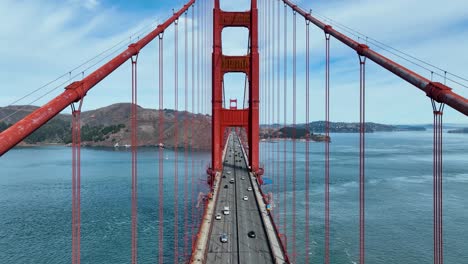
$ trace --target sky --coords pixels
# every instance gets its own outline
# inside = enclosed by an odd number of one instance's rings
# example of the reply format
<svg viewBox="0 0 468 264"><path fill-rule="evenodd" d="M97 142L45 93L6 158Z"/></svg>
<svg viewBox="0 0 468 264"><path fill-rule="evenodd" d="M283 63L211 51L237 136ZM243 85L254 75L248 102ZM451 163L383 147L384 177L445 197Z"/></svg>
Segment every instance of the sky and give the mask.
<svg viewBox="0 0 468 264"><path fill-rule="evenodd" d="M60 93L67 84L88 74L137 39L139 34L147 32L163 21L184 4L185 0L158 1L152 0L129 1L125 0L1 0L0 5L0 67L0 106L6 106L12 103L42 105ZM296 0L297 4L322 19L326 17L381 42L468 80L466 43L468 43L468 1L462 0L441 1L431 0L320 0L316 1ZM366 77L367 95L367 121L391 124L424 124L432 122L432 111L430 101L423 92L368 60ZM331 121L359 121L359 66L357 53L332 38L331 43ZM282 90L283 46L283 29L280 30L280 61L277 56L277 33L266 25L280 21L282 26L284 6L280 5L280 15L270 16L270 20L265 21L265 1L260 1L260 25L261 87L268 85L274 89L278 89L276 82L267 82L273 77L268 71L271 64L276 71L279 61ZM126 63L90 91L84 100L83 111L94 109L115 103L131 101L131 72L130 63ZM310 120L324 120L324 33L310 25L310 99L311 107ZM158 108L158 41L154 41L142 50L138 59L139 105L149 108ZM298 123L305 121L305 21L297 16L297 99L296 106ZM164 34L164 62L165 108L174 108L175 64L174 27L170 27ZM245 55L247 44L247 29L224 29L223 34L223 53L231 55ZM243 100L244 78L241 74L230 74L225 76L225 99L237 98L240 105ZM287 11L288 71L286 100L289 106L293 105L291 98L293 78L292 71L292 11ZM202 29L211 26L211 15L208 11L204 21L192 20L190 11L187 15L187 32L190 40L193 27L195 36ZM370 47L429 79L431 72L401 59L368 42ZM179 60L178 77L184 77L184 44L185 16L179 23ZM249 9L250 1L244 0L229 1L221 0L222 9L243 11ZM448 123L468 123L468 118L446 106L443 120ZM202 41L203 59L200 64L208 73L211 54L210 39ZM456 93L468 98L468 89L458 84L447 81ZM25 95L60 77L58 80L21 101L15 102ZM282 115L278 116L276 108L269 120L284 122ZM79 68L74 68L110 48L111 50ZM185 79L179 78L179 94L183 94ZM179 101L178 109L185 110L183 95ZM292 111L287 108L287 122L292 122ZM206 103L199 111L210 112ZM434 80L444 82L443 78L435 75ZM454 79L467 87L467 81ZM188 85L190 90L191 73L188 73ZM367 39L353 37L365 44ZM277 9L279 1L271 1ZM193 109L188 99L188 110ZM262 114L262 124L267 121ZM282 91L278 97L284 98Z"/></svg>

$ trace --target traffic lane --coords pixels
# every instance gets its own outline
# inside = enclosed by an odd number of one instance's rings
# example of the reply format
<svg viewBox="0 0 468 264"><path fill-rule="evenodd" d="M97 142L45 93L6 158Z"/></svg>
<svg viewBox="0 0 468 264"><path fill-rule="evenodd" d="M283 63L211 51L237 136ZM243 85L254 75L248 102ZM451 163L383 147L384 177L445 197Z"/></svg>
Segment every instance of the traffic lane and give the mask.
<svg viewBox="0 0 468 264"><path fill-rule="evenodd" d="M239 251L241 254L241 263L273 263L270 250L260 214L258 213L260 212L254 196L253 191L248 191L247 187L253 187L249 178L250 176L244 160L242 159L236 163L244 168L242 173L240 175L240 179L245 178L239 181L240 188L237 191L242 200L238 204L238 220L240 224L239 227ZM247 236L250 231L254 231L256 235L255 239ZM243 200L244 195L248 197L247 201Z"/></svg>
<svg viewBox="0 0 468 264"><path fill-rule="evenodd" d="M231 204L233 204L234 188L229 188L228 177L224 178L222 177L220 181L220 186L219 197L216 205L215 206L215 214L221 214L221 220L214 220L212 232L210 237L209 248L207 259L209 263L227 263L235 263L237 259L237 253L233 254L233 252L237 252L237 246L235 224L236 219L235 208L233 211ZM228 157L228 162L225 163L225 168L222 175L228 176L227 171L232 171L232 167ZM228 242L223 244L220 240L221 235L225 233L228 235ZM224 215L222 211L225 205L230 206L230 215ZM223 187L228 184L228 189Z"/></svg>
<svg viewBox="0 0 468 264"><path fill-rule="evenodd" d="M252 196L246 201L242 200L238 206L239 236L239 251L241 254L241 263L272 263L272 261L269 246L265 236L261 218L255 201ZM249 238L248 233L253 230L257 236L254 238ZM243 187L248 185L246 183Z"/></svg>

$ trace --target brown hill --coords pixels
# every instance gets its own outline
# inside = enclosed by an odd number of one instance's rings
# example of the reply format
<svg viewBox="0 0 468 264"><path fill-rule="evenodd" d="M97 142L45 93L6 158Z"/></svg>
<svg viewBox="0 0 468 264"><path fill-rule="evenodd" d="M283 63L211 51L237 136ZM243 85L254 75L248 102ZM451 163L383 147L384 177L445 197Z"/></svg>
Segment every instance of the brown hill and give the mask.
<svg viewBox="0 0 468 264"><path fill-rule="evenodd" d="M130 145L130 122L131 104L127 103L120 103L82 113L82 131L83 145L92 146L102 146L111 147L117 144L121 146L126 145ZM163 121L164 126L162 143L167 147L171 148L175 147L176 136L174 137L177 126L178 132L178 146L183 148L185 135L183 134L186 130L187 142L189 147L193 141L193 148L200 149L210 149L211 145L211 117L206 115L163 109L164 116ZM63 144L68 144L71 139L71 133L70 128L71 116L68 114L60 114L50 121L45 126L34 133L25 141L30 144L54 143ZM159 124L160 114L159 110L148 109L138 106L138 146L157 146L159 143ZM0 108L0 120L21 109L18 113L5 119L4 122L8 124L14 123L33 111L38 108L33 106L11 106ZM62 133L55 133L60 130Z"/></svg>

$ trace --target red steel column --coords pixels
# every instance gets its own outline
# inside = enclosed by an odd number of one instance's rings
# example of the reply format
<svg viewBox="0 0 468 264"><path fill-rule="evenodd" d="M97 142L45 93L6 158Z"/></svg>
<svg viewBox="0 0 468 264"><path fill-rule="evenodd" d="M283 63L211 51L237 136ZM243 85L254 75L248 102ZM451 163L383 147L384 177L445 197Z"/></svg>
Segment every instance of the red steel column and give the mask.
<svg viewBox="0 0 468 264"><path fill-rule="evenodd" d="M221 131L221 123L222 93L222 54L222 33L223 27L220 22L221 13L219 0L215 0L215 4L213 12L213 40L212 69L213 74L212 75L212 167L213 171L218 171L222 169L221 152L221 142L222 138Z"/></svg>
<svg viewBox="0 0 468 264"><path fill-rule="evenodd" d="M212 167L209 173L213 173L222 169L222 157L223 135L225 127L241 127L248 123L247 128L249 148L249 162L253 172L259 172L259 155L258 151L259 139L259 64L258 41L258 17L257 0L252 0L251 8L251 12L224 12L220 10L219 0L215 0L213 20L213 28L212 81ZM222 89L223 85L223 75L228 72L243 72L249 77L249 94L250 100L248 114L247 123L232 119L235 114L231 115L230 111L239 111L235 110L223 109L223 93ZM250 29L250 44L251 52L246 56L223 56L222 51L222 30L226 27L244 27Z"/></svg>
<svg viewBox="0 0 468 264"><path fill-rule="evenodd" d="M259 103L260 105L259 96L259 63L258 40L258 15L257 0L251 0L251 25L250 29L251 43L251 54L250 79L250 85L249 96L250 100L249 107L249 127L248 131L249 149L249 163L253 172L257 172L259 168Z"/></svg>

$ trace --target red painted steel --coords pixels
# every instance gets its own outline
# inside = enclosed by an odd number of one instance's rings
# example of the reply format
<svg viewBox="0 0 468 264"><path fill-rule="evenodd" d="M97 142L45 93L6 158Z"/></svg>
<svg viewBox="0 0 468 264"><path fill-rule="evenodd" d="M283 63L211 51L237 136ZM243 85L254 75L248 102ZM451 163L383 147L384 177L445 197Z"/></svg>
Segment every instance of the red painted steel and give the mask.
<svg viewBox="0 0 468 264"><path fill-rule="evenodd" d="M179 166L178 161L178 139L179 135L178 126L178 101L179 97L178 92L178 51L179 47L178 40L178 20L176 20L174 24L174 111L174 174L174 232L173 230L174 238L173 242L174 248L174 263L177 264L179 263L179 241L178 237L179 233L179 219L178 215L179 211L178 200L179 195L178 190L178 170Z"/></svg>
<svg viewBox="0 0 468 264"><path fill-rule="evenodd" d="M72 83L66 87L64 92L18 122L0 134L0 157L28 136L63 110L72 103L80 100L92 88L133 56L139 53L139 51L159 35L194 4L195 0L191 0L186 4L177 12L162 24L161 24L154 30L137 42L132 44L124 51L92 73L80 81Z"/></svg>
<svg viewBox="0 0 468 264"><path fill-rule="evenodd" d="M293 67L292 71L293 81L293 99L292 103L293 113L293 121L292 128L293 126L292 151L292 196L293 194L292 203L292 240L292 261L296 262L297 255L296 244L297 244L296 237L296 220L297 216L296 211L296 185L297 181L296 172L296 113L296 103L297 69L297 26L296 20L297 16L295 11L293 11L293 35L292 39L293 45Z"/></svg>
<svg viewBox="0 0 468 264"><path fill-rule="evenodd" d="M213 19L213 43L212 66L212 168L211 173L222 170L222 157L223 137L225 128L230 127L243 127L248 131L249 153L249 163L253 172L258 172L259 166L258 167L259 119L259 95L258 91L259 81L259 64L258 41L258 13L256 0L253 0L251 4L251 10L246 12L225 12L221 10L219 0L215 0ZM249 96L250 100L248 109L240 110L234 110L224 109L222 105L223 101L223 93L222 89L223 77L226 72L244 72L248 76L249 82ZM250 31L250 54L246 56L224 56L222 53L222 30L226 27L247 27Z"/></svg>
<svg viewBox="0 0 468 264"><path fill-rule="evenodd" d="M159 158L158 177L158 200L159 204L158 211L159 220L158 241L158 257L159 263L163 263L164 257L164 227L163 222L164 224L164 150L162 146L164 131L164 76L164 45L163 47L164 41L162 33L159 37L159 125L159 132L158 139L160 145L159 147L158 160Z"/></svg>
<svg viewBox="0 0 468 264"><path fill-rule="evenodd" d="M283 0L284 3L325 32L331 35L341 42L358 52L361 56L365 56L379 65L386 69L425 92L427 96L439 102L447 104L456 110L468 116L468 99L461 96L453 92L451 88L439 82L433 82L410 70L382 55L374 51L366 46L359 43L350 38L317 19L310 14L300 8L289 0Z"/></svg>
<svg viewBox="0 0 468 264"><path fill-rule="evenodd" d="M277 115L277 119L276 123L280 125L281 106L281 91L280 93L281 87L280 77L281 69L281 58L280 54L281 36L280 31L279 33L281 22L280 18L281 12L281 8L280 1L276 4L278 5L277 10L277 28L278 32L277 37L277 75L276 73L277 79L277 100L276 105ZM277 173L277 195L278 193L277 201L278 205L280 198L279 192L280 194L281 190L280 178L281 180L280 165L281 156L280 151L280 146L279 141L276 145L276 151L277 155L276 159ZM278 209L277 215L277 219L276 221L278 225L281 225L280 220L280 214Z"/></svg>
<svg viewBox="0 0 468 264"><path fill-rule="evenodd" d="M443 197L443 177L442 156L443 152L442 149L443 145L442 138L443 132L442 120L444 104L441 104L438 108L433 100L432 101L433 109L433 116L434 120L433 125L434 130L433 143L433 226L434 264L443 264L443 203L442 205Z"/></svg>
<svg viewBox="0 0 468 264"><path fill-rule="evenodd" d="M288 50L287 42L288 38L287 37L288 33L287 28L288 28L287 19L287 9L285 5L284 12L284 24L283 22L284 27L283 31L284 35L284 48L283 59L284 65L283 74L283 82L284 82L283 86L284 91L283 102L283 110L284 126L287 127L287 102L288 86L287 82L288 78L287 77L288 71L287 48ZM287 219L288 221L287 212L287 196L286 194L288 190L287 185L287 179L286 175L288 175L287 158L287 142L288 141L284 140L283 145L283 176L284 174L283 181L283 229L284 237L287 238ZM287 249L287 243L285 243L286 247Z"/></svg>
<svg viewBox="0 0 468 264"><path fill-rule="evenodd" d="M237 110L237 99L230 99L229 105L229 109L232 110ZM225 140L224 141L225 143Z"/></svg>
<svg viewBox="0 0 468 264"><path fill-rule="evenodd" d="M365 264L365 132L365 79L365 67L366 57L360 56L359 54L360 68L360 156L359 171L360 169L359 178L359 192L360 216L359 218L360 222L359 226L360 240L359 249L360 247L360 264Z"/></svg>
<svg viewBox="0 0 468 264"><path fill-rule="evenodd" d="M80 102L80 106L78 110L74 110L74 106L72 113L72 264L80 264L81 258L81 252L80 248L81 244L80 239L81 241L81 110L82 102Z"/></svg>
<svg viewBox="0 0 468 264"><path fill-rule="evenodd" d="M324 260L325 264L329 264L330 256L330 215L329 211L330 205L330 159L330 142L329 138L330 134L330 75L330 35L327 33L325 33L326 48L325 73L325 133L326 137L325 148L325 182L324 184L325 188L324 193L325 191L325 247Z"/></svg>
<svg viewBox="0 0 468 264"><path fill-rule="evenodd" d="M306 134L305 157L305 200L306 204L305 213L305 264L310 262L309 256L310 246L310 206L309 202L310 198L309 196L310 188L309 190L310 182L310 170L309 166L310 158L310 136L310 132ZM310 90L310 30L309 23L310 22L306 21L306 82L306 99L305 97L306 105L306 127L307 131L310 131L310 108L309 104Z"/></svg>
<svg viewBox="0 0 468 264"><path fill-rule="evenodd" d="M188 209L189 205L188 194L188 186L189 182L188 173L188 155L189 147L188 142L189 120L186 115L184 119L184 136L183 134L184 142L184 199L184 230L183 228L184 236L184 244L183 253L184 259L188 259L188 236L189 232L188 227ZM188 90L189 86L188 79L188 62L189 58L188 51L188 24L187 13L185 13L184 22L184 79L184 108L187 113L189 112L188 101Z"/></svg>
<svg viewBox="0 0 468 264"><path fill-rule="evenodd" d="M132 206L131 221L131 229L132 257L132 264L137 264L137 248L138 250L137 241L137 196L138 198L137 189L137 152L138 142L137 133L138 129L137 118L138 113L137 110L137 64L138 54L131 57L132 69L132 94L131 117L131 133L132 167L132 197L131 202Z"/></svg>
<svg viewBox="0 0 468 264"><path fill-rule="evenodd" d="M194 189L195 167L195 162L193 149L194 141L193 132L194 134L194 118L191 118L190 124L192 135L190 140L191 144L191 174L190 179L191 177L190 194L190 210L189 214L190 214L192 220L192 224L190 230L190 237L193 248L194 237L193 239L194 233L194 225L193 221L194 217L194 194L195 190ZM195 49L196 44L195 37L195 23L192 23L191 31L191 107L192 113L196 113L195 98ZM192 8L192 21L196 20L195 19L195 8Z"/></svg>

